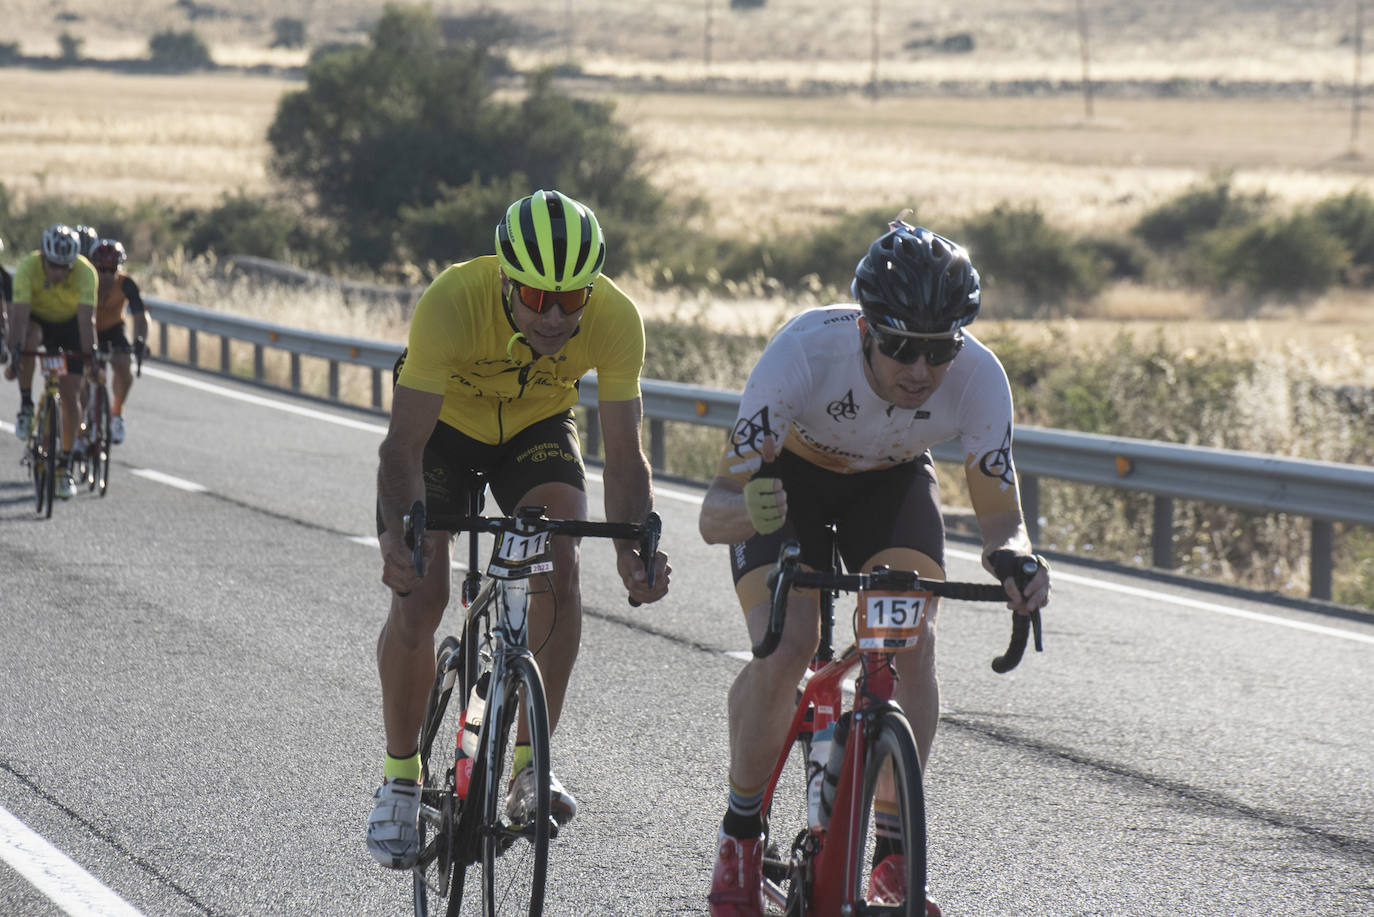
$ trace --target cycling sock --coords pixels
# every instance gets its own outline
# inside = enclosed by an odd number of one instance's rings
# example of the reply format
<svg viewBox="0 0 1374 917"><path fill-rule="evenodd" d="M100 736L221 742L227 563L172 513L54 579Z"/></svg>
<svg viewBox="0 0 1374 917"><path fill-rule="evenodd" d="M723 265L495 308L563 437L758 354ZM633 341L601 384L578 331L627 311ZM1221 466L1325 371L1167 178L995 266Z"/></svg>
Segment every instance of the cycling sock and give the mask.
<svg viewBox="0 0 1374 917"><path fill-rule="evenodd" d="M21 389L20 393L21 397L21 407L27 406L31 407L33 403L32 398L31 390L25 390Z"/></svg>
<svg viewBox="0 0 1374 917"><path fill-rule="evenodd" d="M387 780L396 779L407 779L418 783L421 779L422 769L418 748L406 757L395 757L388 752L385 759L384 776Z"/></svg>
<svg viewBox="0 0 1374 917"><path fill-rule="evenodd" d="M731 782L729 797L729 806L722 822L723 829L727 835L738 838L755 838L763 833L762 804L766 789L755 792L743 792Z"/></svg>
<svg viewBox="0 0 1374 917"><path fill-rule="evenodd" d="M517 774L532 762L532 749L530 743L517 743L514 748L512 759L512 774Z"/></svg>

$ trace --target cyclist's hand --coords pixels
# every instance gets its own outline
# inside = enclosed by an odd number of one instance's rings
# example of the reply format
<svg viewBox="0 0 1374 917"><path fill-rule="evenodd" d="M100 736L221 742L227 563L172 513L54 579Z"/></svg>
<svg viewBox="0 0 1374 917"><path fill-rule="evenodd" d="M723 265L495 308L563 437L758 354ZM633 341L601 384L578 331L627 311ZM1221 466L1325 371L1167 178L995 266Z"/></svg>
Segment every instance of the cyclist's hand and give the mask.
<svg viewBox="0 0 1374 917"><path fill-rule="evenodd" d="M143 360L146 352L146 343L144 338L140 337L135 339L133 348L136 358L140 363Z"/></svg>
<svg viewBox="0 0 1374 917"><path fill-rule="evenodd" d="M988 556L994 573L1003 583L1008 597L1008 608L1019 614L1027 614L1047 606L1050 587L1048 561L1040 555L1018 553L1008 549L1001 549ZM1034 562L1037 568L1028 579L1022 571L1028 561ZM1018 585L1018 580L1025 581L1023 586Z"/></svg>
<svg viewBox="0 0 1374 917"><path fill-rule="evenodd" d="M637 551L631 549L617 550L617 569L630 598L641 604L657 601L667 593L672 568L663 552L659 551L655 554L654 561L655 574L653 587L648 587L645 566Z"/></svg>
<svg viewBox="0 0 1374 917"><path fill-rule="evenodd" d="M758 533L766 535L776 531L782 527L787 511L787 497L780 478L760 477L751 480L744 485L743 492L746 506L752 525Z"/></svg>
<svg viewBox="0 0 1374 917"><path fill-rule="evenodd" d="M411 549L407 546L402 533L389 530L378 536L383 562L382 582L402 596L409 594L420 581L413 561ZM424 541L424 547L427 564L434 559L437 549L437 543L432 534L426 533Z"/></svg>

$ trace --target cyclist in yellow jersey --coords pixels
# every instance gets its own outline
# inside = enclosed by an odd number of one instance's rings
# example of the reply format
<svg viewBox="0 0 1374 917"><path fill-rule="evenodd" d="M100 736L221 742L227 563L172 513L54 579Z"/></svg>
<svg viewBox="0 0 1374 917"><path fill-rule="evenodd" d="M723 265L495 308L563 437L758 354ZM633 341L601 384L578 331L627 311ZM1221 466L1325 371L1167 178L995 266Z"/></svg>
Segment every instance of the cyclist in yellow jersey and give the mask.
<svg viewBox="0 0 1374 917"><path fill-rule="evenodd" d="M98 345L101 351L109 354L114 377L111 389L111 443L120 444L125 440L126 428L123 412L133 381L130 351L142 358L148 327L139 285L121 269L128 258L125 248L118 240L107 238L99 241L89 256L97 272L98 286L95 325ZM126 335L124 316L126 306L133 317L135 337L132 346Z"/></svg>
<svg viewBox="0 0 1374 917"><path fill-rule="evenodd" d="M10 348L32 350L40 341L49 352L60 348L67 352L67 374L61 379L62 451L55 493L63 499L71 498L74 488L67 466L79 421L79 397L82 375L95 342L94 313L97 280L94 266L80 254L80 241L75 231L64 224L52 224L43 233L40 249L29 254L17 266L14 281L14 300L10 307ZM21 405L15 428L20 439L27 439L33 418L32 383L35 362L30 356L16 362Z"/></svg>
<svg viewBox="0 0 1374 917"><path fill-rule="evenodd" d="M653 507L651 472L640 443L642 412L639 377L644 357L644 331L637 307L601 272L606 248L593 211L558 191L539 191L512 204L496 229L496 254L453 265L440 274L419 299L410 328L408 346L398 363L390 424L381 449L376 512L385 583L394 593L377 648L387 749L383 782L368 822L367 843L371 854L386 867L408 868L418 856L418 735L434 667L434 635L449 598L449 537L433 532L424 538L429 574L418 578L403 538L403 515L418 498L434 513L465 514L476 471L483 473L503 514L523 505L544 505L550 518L587 519L585 476L571 407L577 402L576 382L588 371L596 370L604 454L605 519L639 524ZM530 638L547 692L551 732L557 724L581 639L581 612L577 539L556 537L550 587L530 596ZM616 541L617 569L632 599L653 602L666 594L671 569L661 551L655 558L655 585L650 588L634 542ZM508 810L524 809L536 787L518 746ZM553 815L563 823L576 812L576 800L552 777Z"/></svg>

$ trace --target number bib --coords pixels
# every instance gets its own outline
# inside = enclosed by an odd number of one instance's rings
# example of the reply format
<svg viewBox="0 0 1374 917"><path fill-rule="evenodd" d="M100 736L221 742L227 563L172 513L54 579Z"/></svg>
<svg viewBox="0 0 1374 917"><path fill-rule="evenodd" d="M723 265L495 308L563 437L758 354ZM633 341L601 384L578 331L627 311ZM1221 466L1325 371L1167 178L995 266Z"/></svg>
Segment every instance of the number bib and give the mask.
<svg viewBox="0 0 1374 917"><path fill-rule="evenodd" d="M498 537L487 572L490 576L501 579L522 579L534 574L552 572L554 564L549 553L550 533L543 532L527 535L509 531L501 531Z"/></svg>
<svg viewBox="0 0 1374 917"><path fill-rule="evenodd" d="M861 652L896 653L911 648L918 642L928 603L934 598L931 592L895 592L861 591L855 625L857 645Z"/></svg>
<svg viewBox="0 0 1374 917"><path fill-rule="evenodd" d="M66 357L60 354L52 355L44 354L39 356L40 367L42 372L46 374L50 373L58 375L66 375Z"/></svg>

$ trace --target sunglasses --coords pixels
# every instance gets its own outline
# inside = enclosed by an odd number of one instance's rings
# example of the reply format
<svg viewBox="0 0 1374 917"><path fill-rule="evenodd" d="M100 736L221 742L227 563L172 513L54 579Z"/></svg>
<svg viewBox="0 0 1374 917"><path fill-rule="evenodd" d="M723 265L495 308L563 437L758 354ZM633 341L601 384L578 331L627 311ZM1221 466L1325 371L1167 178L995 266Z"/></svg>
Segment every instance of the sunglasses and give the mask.
<svg viewBox="0 0 1374 917"><path fill-rule="evenodd" d="M524 285L511 280L512 290L522 304L536 313L542 313L555 304L567 315L575 314L586 305L593 285L566 291L548 291Z"/></svg>
<svg viewBox="0 0 1374 917"><path fill-rule="evenodd" d="M962 348L965 340L961 332L949 337L915 337L886 331L878 326L870 326L876 341L878 351L883 355L905 365L913 364L924 355L928 366L938 366L950 362Z"/></svg>
<svg viewBox="0 0 1374 917"><path fill-rule="evenodd" d="M114 274L119 270L115 267L97 267L98 273L107 274Z"/></svg>

